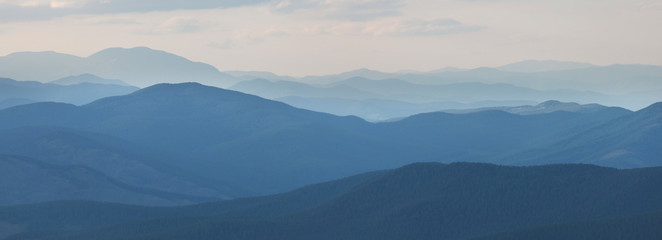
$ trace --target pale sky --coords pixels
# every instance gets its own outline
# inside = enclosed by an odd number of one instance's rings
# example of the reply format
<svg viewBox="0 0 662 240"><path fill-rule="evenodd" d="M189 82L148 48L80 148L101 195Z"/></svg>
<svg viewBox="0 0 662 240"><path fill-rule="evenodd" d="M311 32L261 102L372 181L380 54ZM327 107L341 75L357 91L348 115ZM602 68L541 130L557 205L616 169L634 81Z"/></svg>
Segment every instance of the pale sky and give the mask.
<svg viewBox="0 0 662 240"><path fill-rule="evenodd" d="M0 56L21 51L53 51L81 56L87 56L105 48L145 46L174 53L192 60L209 63L221 70L256 70L296 76L328 74L363 68L392 72L404 69L426 71L451 66L465 68L501 65L528 59L578 61L601 65L618 64L643 64L662 65L662 1L656 0L228 0L0 0Z"/></svg>

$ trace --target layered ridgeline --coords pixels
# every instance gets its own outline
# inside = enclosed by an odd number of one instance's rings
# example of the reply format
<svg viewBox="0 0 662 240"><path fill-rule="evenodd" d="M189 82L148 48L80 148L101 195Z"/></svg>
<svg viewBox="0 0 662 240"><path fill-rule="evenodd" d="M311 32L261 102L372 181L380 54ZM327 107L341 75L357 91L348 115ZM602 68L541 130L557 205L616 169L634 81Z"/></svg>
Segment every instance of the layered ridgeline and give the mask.
<svg viewBox="0 0 662 240"><path fill-rule="evenodd" d="M193 81L213 86L228 88L270 99L284 102L292 106L339 115L354 115L373 121L380 121L432 111L503 106L531 105L551 99L567 102L594 103L610 106L619 106L635 110L643 108L653 102L662 101L662 66L640 65L624 65L596 66L583 63L551 61L526 61L495 68L458 69L448 68L425 72L407 71L388 73L364 69L329 75L299 77L281 76L267 72L220 71L211 65L193 61L174 54L145 47L130 48L108 48L86 57L81 57L53 52L20 52L0 57L0 76L22 81L36 81L63 84L86 82L121 84L125 83L143 88L158 83L177 83ZM0 106L11 106L29 102L22 98L0 101Z"/></svg>
<svg viewBox="0 0 662 240"><path fill-rule="evenodd" d="M79 105L86 104L98 99L111 96L123 95L131 93L139 89L136 87L118 84L121 82L111 82L99 81L102 79L95 79L91 76L78 76L86 79L79 83L75 78L63 79L70 84L63 85L52 83L44 83L29 81L17 81L12 79L0 78L0 109L4 109L10 107L29 103L46 101L63 102Z"/></svg>
<svg viewBox="0 0 662 240"><path fill-rule="evenodd" d="M108 79L118 79L134 86L144 87L159 83L167 82L171 83L193 81L204 83L210 85L226 87L239 81L229 75L222 73L209 64L194 62L182 57L169 53L144 47L137 47L133 48L108 48L86 57L80 57L67 54L52 52L18 52L0 58L0 77L6 77L23 81L35 81L48 82L57 80L61 83L72 82L71 77L80 75L91 74Z"/></svg>
<svg viewBox="0 0 662 240"><path fill-rule="evenodd" d="M284 194L181 207L159 208L88 202L58 202L0 208L0 226L8 239L378 239L523 239L538 238L539 234L566 239L584 239L588 238L615 239L621 238L656 239L662 237L659 221L662 216L662 191L657 185L662 179L662 169L658 167L627 170L622 170L586 165L551 165L535 167L509 167L475 163L456 163L447 165L438 163L418 163L389 171L376 172L306 187Z"/></svg>
<svg viewBox="0 0 662 240"><path fill-rule="evenodd" d="M52 103L29 104L0 111L0 153L29 157L48 164L81 165L94 169L116 180L130 185L190 196L221 198L229 198L281 192L307 184L335 179L368 171L392 168L419 161L435 161L450 162L461 161L524 165L556 163L586 163L623 168L660 166L661 122L659 103L636 112L618 108L601 108L594 111L558 112L529 115L521 115L498 111L485 111L465 114L433 113L415 115L399 121L384 123L370 123L355 117L342 117L300 109L254 96L193 83L178 84L160 84L123 96L105 98L83 106Z"/></svg>
<svg viewBox="0 0 662 240"><path fill-rule="evenodd" d="M285 102L294 106L342 115L356 115L371 120L381 120L437 110L527 105L551 99L583 103L598 103L604 105L615 105L633 109L641 109L653 102L662 101L662 84L659 80L662 76L662 66L627 65L595 66L588 64L552 61L526 61L497 68L455 69L445 69L427 72L409 72L387 73L364 69L332 75L297 78L287 77L258 72L232 72L233 75L244 80L231 87L231 89Z"/></svg>

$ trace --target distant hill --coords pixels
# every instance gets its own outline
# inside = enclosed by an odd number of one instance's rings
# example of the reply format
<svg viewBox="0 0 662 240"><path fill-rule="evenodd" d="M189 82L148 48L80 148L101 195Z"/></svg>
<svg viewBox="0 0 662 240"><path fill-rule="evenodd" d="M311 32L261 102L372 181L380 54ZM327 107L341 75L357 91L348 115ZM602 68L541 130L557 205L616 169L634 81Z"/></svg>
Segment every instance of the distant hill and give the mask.
<svg viewBox="0 0 662 240"><path fill-rule="evenodd" d="M381 80L397 78L397 76L401 76L405 74L397 73L386 73L364 68L355 70L341 73L321 76L308 76L298 79L302 82L317 84L328 84L340 81L341 80L357 77L369 79L374 80Z"/></svg>
<svg viewBox="0 0 662 240"><path fill-rule="evenodd" d="M0 78L11 78L23 81L33 81L48 82L60 78L73 75L70 70L81 64L83 59L77 56L49 51L45 52L19 52L10 54L0 58Z"/></svg>
<svg viewBox="0 0 662 240"><path fill-rule="evenodd" d="M71 85L85 83L109 84L127 86L128 84L120 80L114 79L107 79L96 76L92 74L81 74L81 75L65 77L54 81L49 82L52 83L62 85Z"/></svg>
<svg viewBox="0 0 662 240"><path fill-rule="evenodd" d="M390 73L367 69L359 69L338 74L298 77L282 76L267 72L253 71L234 71L222 72L208 64L192 61L174 54L143 47L133 48L108 48L86 57L82 57L52 52L24 52L14 53L0 58L0 76L25 81L48 82L63 78L85 74L92 74L105 79L119 79L132 86L145 87L159 83L198 82L207 85L227 88L241 82L263 79L273 82L294 82L316 86L334 84L354 78L372 80L378 82L377 86L388 85L386 80L397 80L427 87L412 92L410 88L399 89L408 91L404 94L385 94L377 88L371 90L357 89L371 94L362 98L419 103L442 102L456 102L469 103L510 100L539 102L552 99L568 102L589 103L597 103L602 105L623 107L633 110L638 110L653 102L662 101L662 85L659 80L662 76L662 67L651 65L621 65L599 66L584 63L547 60L527 60L495 68L481 67L473 69L459 69L449 68L436 71L424 72L411 71ZM326 98L347 98L337 95L343 91L333 91L335 95L330 95L324 90L322 95L316 88L314 92L292 91L285 95L281 85L273 89L265 88L259 90L243 87L234 89L272 99L287 97ZM514 87L509 95L501 90L487 91L488 95L483 95L484 91L451 91L455 88L430 87L430 85L449 85L466 83ZM345 87L344 91L358 92L355 86L349 86L354 89ZM360 112L353 115L369 115L370 113Z"/></svg>
<svg viewBox="0 0 662 240"><path fill-rule="evenodd" d="M662 192L656 184L662 180L662 168L619 170L588 165L553 165L534 167L510 167L471 163L440 164L436 163L417 163L394 170L306 187L286 194L185 207L153 209L107 204L84 203L86 214L78 214L73 202L67 202L0 208L0 221L11 222L23 231L9 239L292 239L466 239L508 232L514 233L506 236L536 236L519 234L520 229L542 229L563 229L566 223L586 222L590 230L613 226L613 219L636 219L637 227L631 224L608 230L619 237L640 229L651 236L659 236L659 215L649 214L662 212ZM107 212L89 221L80 221L101 212ZM296 201L306 202L303 206L291 205ZM58 220L46 218L50 215L58 216ZM83 230L69 230L74 225ZM222 210L235 208L230 213Z"/></svg>
<svg viewBox="0 0 662 240"><path fill-rule="evenodd" d="M549 100L534 106L530 105L526 105L513 107L490 107L471 109L467 109L445 110L442 112L455 113L468 113L484 111L495 110L503 111L515 114L526 115L548 113L559 111L578 112L597 112L608 107L597 104L583 104L562 102L554 100Z"/></svg>
<svg viewBox="0 0 662 240"><path fill-rule="evenodd" d="M470 102L493 101L530 101L539 102L551 99L560 99L568 101L589 101L598 102L607 100L609 97L598 93L567 90L543 91L506 84L487 84L476 82L471 82L433 85L427 84L417 84L397 79L374 80L358 77L354 77L327 85L310 85L296 82L282 81L273 82L263 79L257 79L235 85L231 89L271 99L293 96L317 98L369 99L391 100L415 103L427 103L443 101Z"/></svg>
<svg viewBox="0 0 662 240"><path fill-rule="evenodd" d="M138 87L108 84L88 83L81 83L64 86L56 84L43 83L30 81L17 81L12 79L0 78L0 101L8 101L8 106L13 106L33 102L49 101L69 103L79 105L86 104L98 99L110 96L123 95L136 91Z"/></svg>
<svg viewBox="0 0 662 240"><path fill-rule="evenodd" d="M242 189L241 193L225 193L237 196L280 192L308 183L323 181L358 173L370 169L373 161L355 162L365 155L353 155L359 147L354 144L363 141L369 143L374 141L358 134L352 130L368 123L355 117L340 117L293 108L288 105L237 92L190 83L174 85L163 84L140 90L127 96L106 98L81 107L59 104L40 103L13 108L2 112L0 130L33 125L53 125L112 136L162 152L166 157L153 157L161 162L216 181L218 186L225 186L231 189ZM343 141L342 146L356 148L352 153L337 152L328 154L320 154L324 149ZM245 148L260 149L260 151L246 151ZM347 159L340 162L334 162L342 157ZM300 149L290 149L299 145ZM378 144L374 148L386 145Z"/></svg>
<svg viewBox="0 0 662 240"><path fill-rule="evenodd" d="M497 68L502 71L517 72L539 72L556 71L571 70L595 67L595 65L590 64L586 63L574 62L563 61L545 60L527 60L518 62L502 66Z"/></svg>
<svg viewBox="0 0 662 240"><path fill-rule="evenodd" d="M533 103L528 101L484 101L468 103L452 102L445 102L413 103L401 101L380 99L357 99L329 98L297 97L291 96L289 97L276 98L275 100L283 102L296 107L310 110L330 113L335 115L344 116L354 115L370 121L378 122L404 118L415 114L438 111L441 109L472 109L489 106L515 106Z"/></svg>
<svg viewBox="0 0 662 240"><path fill-rule="evenodd" d="M0 110L15 106L27 104L36 102L33 100L22 98L8 98L6 99L0 100Z"/></svg>
<svg viewBox="0 0 662 240"><path fill-rule="evenodd" d="M278 75L270 72L258 71L225 71L222 73L225 73L243 81L248 81L256 79L267 79L271 81L291 81L297 78L294 77Z"/></svg>
<svg viewBox="0 0 662 240"><path fill-rule="evenodd" d="M647 108L601 124L596 124L580 130L544 147L535 148L514 156L515 162L531 164L540 163L543 158L545 162L559 163L564 162L580 162L607 165L624 161L630 162L627 167L643 167L655 161L662 155L662 149L658 145L662 140L662 103L655 103Z"/></svg>
<svg viewBox="0 0 662 240"><path fill-rule="evenodd" d="M48 82L67 77L85 74L90 74L109 79L120 79L133 86L144 87L159 83L173 83L194 81L210 85L227 87L239 81L228 74L222 73L212 66L204 63L194 62L179 56L169 53L144 47L136 47L134 48L108 48L87 57L80 57L52 52L24 52L11 54L0 58L0 76L23 80Z"/></svg>
<svg viewBox="0 0 662 240"><path fill-rule="evenodd" d="M287 81L277 81L273 82L265 79L254 79L247 81L241 82L229 88L229 89L246 93L270 99L275 99L289 96L312 97L324 98L325 97L331 97L347 99L360 99L383 98L385 97L379 93L356 89L345 85L327 86L315 86L297 82Z"/></svg>
<svg viewBox="0 0 662 240"><path fill-rule="evenodd" d="M488 84L473 82L434 85L426 84L416 84L397 79L374 80L358 77L348 79L325 85L311 85L299 82L285 81L271 81L264 79L255 79L238 83L229 89L256 95L273 100L281 100L289 104L306 109L341 115L353 115L372 120L383 120L420 113L460 108L511 106L523 103L540 102L550 99L560 99L566 101L578 101L601 102L609 101L611 97L597 93L566 90L543 91L506 84Z"/></svg>
<svg viewBox="0 0 662 240"><path fill-rule="evenodd" d="M160 84L140 90L128 95L105 98L83 106L49 103L38 103L14 107L0 111L0 131L30 126L49 126L108 136L136 146L130 153L139 153L159 164L202 178L222 194L231 197L251 196L282 192L306 184L330 180L363 172L397 167L415 161L433 161L450 162L461 161L524 165L558 163L584 163L623 168L658 166L662 165L657 156L661 147L656 127L662 120L655 118L656 108L634 112L619 108L606 108L585 112L560 111L533 115L520 115L497 111L486 111L467 114L453 114L437 112L415 115L398 121L379 123L370 123L355 117L342 117L295 108L285 104L242 93L191 83L178 84ZM66 144L62 149L52 148L41 155L50 158L85 159L85 151L62 151L68 149L76 149L77 144ZM107 148L109 156L127 156L125 151L117 148ZM23 139L27 132L4 135L8 139ZM67 135L56 135L54 140L68 142ZM27 150L18 151L21 145L16 145L15 154L29 154ZM187 182L199 182L186 177ZM629 154L616 154L625 150ZM26 139L25 144L35 143ZM58 154L59 150L68 154Z"/></svg>

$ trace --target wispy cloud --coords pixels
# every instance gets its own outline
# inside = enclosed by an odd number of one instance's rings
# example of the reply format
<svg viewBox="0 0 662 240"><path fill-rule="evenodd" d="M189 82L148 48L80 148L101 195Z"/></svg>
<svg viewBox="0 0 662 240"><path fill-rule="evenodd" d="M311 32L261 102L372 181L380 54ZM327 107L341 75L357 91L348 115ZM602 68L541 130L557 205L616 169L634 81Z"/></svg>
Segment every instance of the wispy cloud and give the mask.
<svg viewBox="0 0 662 240"><path fill-rule="evenodd" d="M643 10L647 10L662 11L662 2L661 2L657 0L644 0L636 2L636 4L639 8Z"/></svg>
<svg viewBox="0 0 662 240"><path fill-rule="evenodd" d="M467 25L453 19L445 18L439 18L441 19L425 20L421 20L419 19L406 21L396 25L393 32L390 34L399 35L444 35L458 33L479 31L485 28L481 26L477 26Z"/></svg>
<svg viewBox="0 0 662 240"><path fill-rule="evenodd" d="M318 25L304 28L301 32L302 34L316 35L330 34L335 35L359 35L382 36L436 36L469 32L479 31L485 28L480 26L467 25L453 19L444 18L430 20L412 19L407 20L395 19L391 19L378 21L362 22L344 22L340 24L322 26Z"/></svg>
<svg viewBox="0 0 662 240"><path fill-rule="evenodd" d="M232 36L220 42L216 41L209 43L208 46L213 48L225 50L226 49L233 49L240 48L257 44L264 42L267 37L273 37L286 36L290 34L287 30L280 29L273 26L263 30L259 30L255 31L247 29L241 29L235 30Z"/></svg>
<svg viewBox="0 0 662 240"><path fill-rule="evenodd" d="M90 19L86 19L85 22L89 24L110 25L135 25L140 23L135 19L131 18L119 17L113 17L111 18L102 18L98 19L96 18Z"/></svg>
<svg viewBox="0 0 662 240"><path fill-rule="evenodd" d="M0 0L0 22L27 21L33 21L46 20L76 14L93 14L116 13L144 12L157 11L186 10L221 8L227 8L252 5L268 2L270 0L189 0L185 1L177 0Z"/></svg>
<svg viewBox="0 0 662 240"><path fill-rule="evenodd" d="M156 33L172 34L173 33L192 33L201 31L207 28L207 24L204 23L197 19L193 17L183 16L177 16L169 19L164 22L153 32Z"/></svg>
<svg viewBox="0 0 662 240"><path fill-rule="evenodd" d="M273 12L287 14L298 13L306 11L314 10L320 13L320 17L324 18L354 21L364 21L396 16L401 14L401 9L405 4L405 0L279 0L271 3L271 8Z"/></svg>

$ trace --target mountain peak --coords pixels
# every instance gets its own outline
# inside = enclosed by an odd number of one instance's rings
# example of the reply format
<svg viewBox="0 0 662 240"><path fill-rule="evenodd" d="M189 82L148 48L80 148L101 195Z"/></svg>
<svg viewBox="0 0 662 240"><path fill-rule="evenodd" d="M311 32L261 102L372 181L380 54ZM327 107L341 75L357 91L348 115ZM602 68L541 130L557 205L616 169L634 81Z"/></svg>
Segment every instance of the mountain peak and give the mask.
<svg viewBox="0 0 662 240"><path fill-rule="evenodd" d="M162 56L175 57L178 59L184 59L184 58L164 51L152 49L147 47L140 47L126 48L114 47L112 48L108 48L100 51L89 56L89 58L97 58L120 57L137 57L141 58L157 56Z"/></svg>
<svg viewBox="0 0 662 240"><path fill-rule="evenodd" d="M655 117L659 116L662 117L662 102L658 102L636 112L639 114L657 116Z"/></svg>
<svg viewBox="0 0 662 240"><path fill-rule="evenodd" d="M227 90L220 88L208 86L195 82L186 82L182 83L162 83L153 85L142 89L137 91L132 94L138 95L145 94L160 93L173 94L171 93L180 94L188 92L193 92L202 93L202 91L210 91L221 92L225 91L230 92L235 92L233 91Z"/></svg>
<svg viewBox="0 0 662 240"><path fill-rule="evenodd" d="M550 108L561 108L566 107L564 108L573 107L580 107L581 105L577 103L573 102L563 102L555 100L549 100L536 105L536 107L541 108L545 108L543 109Z"/></svg>
<svg viewBox="0 0 662 240"><path fill-rule="evenodd" d="M187 82L183 83L163 83L144 88L125 96L114 97L101 99L90 104L87 106L102 106L106 104L111 104L132 105L127 102L133 102L137 101L154 103L159 101L159 106L169 106L165 102L175 105L183 106L189 104L200 106L208 104L216 104L220 102L240 102L243 104L270 103L271 101L255 96L246 94L239 92L205 85L195 82ZM122 99L118 102L115 100ZM272 102L280 104L280 102Z"/></svg>
<svg viewBox="0 0 662 240"><path fill-rule="evenodd" d="M109 84L125 86L128 86L128 84L120 80L114 79L108 79L102 78L92 74L87 73L78 75L61 78L50 82L51 83L62 85L72 85L84 83Z"/></svg>

